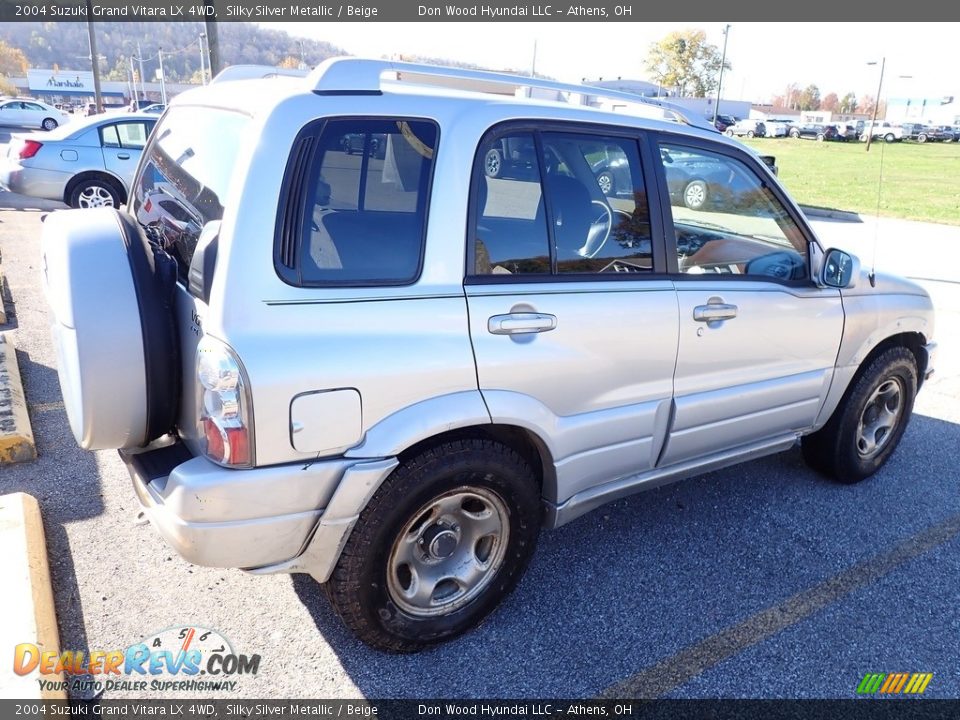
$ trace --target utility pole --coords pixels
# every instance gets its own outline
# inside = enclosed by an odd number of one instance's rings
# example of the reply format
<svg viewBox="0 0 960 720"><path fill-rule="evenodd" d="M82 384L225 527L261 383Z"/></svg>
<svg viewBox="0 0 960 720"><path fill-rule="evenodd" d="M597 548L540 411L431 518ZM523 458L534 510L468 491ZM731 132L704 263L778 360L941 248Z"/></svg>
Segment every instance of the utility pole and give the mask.
<svg viewBox="0 0 960 720"><path fill-rule="evenodd" d="M724 40L721 64L719 74L717 95L714 112L713 121L714 126L716 126L720 103L722 90L722 83L727 47L728 36L731 25L727 23L723 32Z"/></svg>
<svg viewBox="0 0 960 720"><path fill-rule="evenodd" d="M165 106L167 103L167 97L165 85L165 76L163 67L162 48L158 48L158 54L160 75L161 89L161 94L162 102Z"/></svg>
<svg viewBox="0 0 960 720"><path fill-rule="evenodd" d="M877 94L872 115L872 118L866 143L866 151L869 152L876 123L880 101L885 67L885 55L881 60L881 68ZM866 63L869 65L877 65L875 61Z"/></svg>
<svg viewBox="0 0 960 720"><path fill-rule="evenodd" d="M536 70L537 48L537 41L535 38L533 45L533 52L531 68L531 74L530 72L531 77L536 77Z"/></svg>
<svg viewBox="0 0 960 720"><path fill-rule="evenodd" d="M86 0L87 22L90 51L94 83L96 113L103 113L103 107L100 78L99 59L97 48L93 21L92 0Z"/></svg>
<svg viewBox="0 0 960 720"><path fill-rule="evenodd" d="M208 55L211 78L215 77L222 69L220 54L217 25L216 21L212 20L206 20L205 23L208 42Z"/></svg>
<svg viewBox="0 0 960 720"><path fill-rule="evenodd" d="M142 53L139 41L137 43L137 53L139 65L140 75L140 89L142 97L139 99L146 99L145 88L145 79Z"/></svg>

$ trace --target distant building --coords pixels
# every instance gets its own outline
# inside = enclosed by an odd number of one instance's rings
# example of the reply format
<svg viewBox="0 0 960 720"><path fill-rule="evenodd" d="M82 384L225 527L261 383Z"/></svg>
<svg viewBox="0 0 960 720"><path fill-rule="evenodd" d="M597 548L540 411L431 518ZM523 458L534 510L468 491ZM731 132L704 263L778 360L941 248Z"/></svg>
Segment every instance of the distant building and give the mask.
<svg viewBox="0 0 960 720"><path fill-rule="evenodd" d="M898 98L888 98L885 119L890 122L913 122L937 125L955 125L960 124L960 104L955 96L939 96L937 97Z"/></svg>
<svg viewBox="0 0 960 720"><path fill-rule="evenodd" d="M625 79L619 78L613 79L583 80L583 84L591 86L635 94L644 97L665 99L669 103L687 110L692 113L712 120L714 114L715 98L686 97L678 96L675 87L665 87L644 80ZM718 114L731 116L737 119L742 119L748 117L751 104L745 101L721 99Z"/></svg>

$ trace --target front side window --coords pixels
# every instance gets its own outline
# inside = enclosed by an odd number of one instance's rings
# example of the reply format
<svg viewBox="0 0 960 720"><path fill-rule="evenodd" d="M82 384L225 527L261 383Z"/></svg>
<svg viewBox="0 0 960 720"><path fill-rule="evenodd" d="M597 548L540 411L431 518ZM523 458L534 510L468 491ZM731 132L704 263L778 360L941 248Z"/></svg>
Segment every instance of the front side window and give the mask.
<svg viewBox="0 0 960 720"><path fill-rule="evenodd" d="M717 274L748 276L785 281L803 281L809 279L806 239L783 205L752 169L738 159L697 148L664 143L659 148L668 187L675 231L679 273L692 275Z"/></svg>
<svg viewBox="0 0 960 720"><path fill-rule="evenodd" d="M282 237L280 254L278 267L286 280L301 285L394 285L414 282L419 272L426 229L427 208L438 137L437 125L429 121L408 119L340 119L325 121L317 137L302 138L298 151L309 154L302 186L294 189L285 212L289 215L303 213L294 225L296 237ZM295 172L297 161L295 157L290 163Z"/></svg>
<svg viewBox="0 0 960 720"><path fill-rule="evenodd" d="M479 150L475 167L474 275L522 275L622 273L652 270L652 236L648 203L636 140L602 135L527 131L503 135L486 142Z"/></svg>

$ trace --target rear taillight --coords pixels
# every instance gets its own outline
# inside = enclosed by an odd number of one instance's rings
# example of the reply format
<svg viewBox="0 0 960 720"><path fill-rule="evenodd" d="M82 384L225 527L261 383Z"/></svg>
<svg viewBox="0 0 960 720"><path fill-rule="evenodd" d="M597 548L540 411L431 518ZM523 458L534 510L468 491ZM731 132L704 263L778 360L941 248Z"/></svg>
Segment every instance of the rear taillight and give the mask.
<svg viewBox="0 0 960 720"><path fill-rule="evenodd" d="M200 342L197 351L197 377L200 388L200 400L199 417L201 436L205 454L214 462L233 467L250 467L253 463L252 440L252 407L249 395L249 386L241 366L228 346L206 335Z"/></svg>
<svg viewBox="0 0 960 720"><path fill-rule="evenodd" d="M42 143L34 140L24 140L18 154L19 160L33 158L42 146Z"/></svg>

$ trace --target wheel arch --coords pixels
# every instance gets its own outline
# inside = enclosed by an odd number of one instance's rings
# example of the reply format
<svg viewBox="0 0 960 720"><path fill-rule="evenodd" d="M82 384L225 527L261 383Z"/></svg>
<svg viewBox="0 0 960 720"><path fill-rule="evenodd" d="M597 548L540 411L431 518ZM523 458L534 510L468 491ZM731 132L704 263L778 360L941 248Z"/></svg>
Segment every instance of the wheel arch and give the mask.
<svg viewBox="0 0 960 720"><path fill-rule="evenodd" d="M124 182L118 176L105 170L88 170L78 173L69 180L65 187L64 191L63 202L69 205L70 198L77 185L87 180L98 178L102 178L112 183L120 191L121 199L121 204L125 204L128 199L128 191Z"/></svg>
<svg viewBox="0 0 960 720"><path fill-rule="evenodd" d="M924 347L928 340L921 331L907 331L889 335L872 347L856 365L836 368L832 386L815 424L815 429L819 429L828 422L833 413L875 358L893 348L901 347L909 350L914 357L918 373L917 391L922 386L927 367L927 357Z"/></svg>

